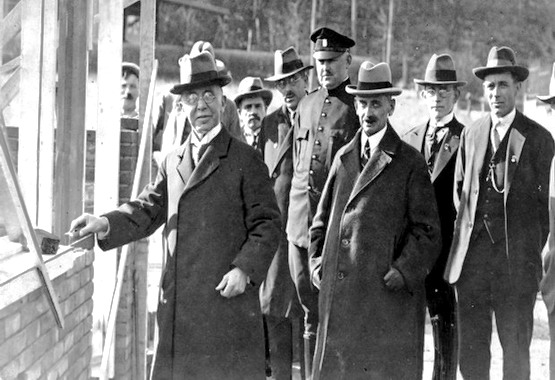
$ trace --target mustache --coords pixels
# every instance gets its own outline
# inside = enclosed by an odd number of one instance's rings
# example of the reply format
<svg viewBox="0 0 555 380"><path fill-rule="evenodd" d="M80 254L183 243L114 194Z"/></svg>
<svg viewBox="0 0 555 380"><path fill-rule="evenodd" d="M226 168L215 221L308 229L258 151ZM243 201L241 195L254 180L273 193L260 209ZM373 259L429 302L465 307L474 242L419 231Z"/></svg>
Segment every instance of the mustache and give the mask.
<svg viewBox="0 0 555 380"><path fill-rule="evenodd" d="M374 123L378 121L378 118L374 116L371 116L364 118L364 122L370 124Z"/></svg>
<svg viewBox="0 0 555 380"><path fill-rule="evenodd" d="M128 100L133 100L135 99L132 94L129 93L125 95L121 98Z"/></svg>
<svg viewBox="0 0 555 380"><path fill-rule="evenodd" d="M249 120L255 120L259 121L262 119L257 115L253 115L249 117Z"/></svg>

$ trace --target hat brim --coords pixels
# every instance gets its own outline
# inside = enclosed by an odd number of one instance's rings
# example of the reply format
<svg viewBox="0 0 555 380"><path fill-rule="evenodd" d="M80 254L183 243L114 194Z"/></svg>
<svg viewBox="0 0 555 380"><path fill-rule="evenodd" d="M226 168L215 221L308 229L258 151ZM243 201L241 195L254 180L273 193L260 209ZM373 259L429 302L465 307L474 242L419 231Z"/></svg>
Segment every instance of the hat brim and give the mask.
<svg viewBox="0 0 555 380"><path fill-rule="evenodd" d="M200 87L212 85L212 84L216 84L222 87L230 83L232 78L228 75L222 75L222 76L208 80L203 81L199 81L191 83L184 83L175 85L170 89L170 93L174 94L179 95L185 91Z"/></svg>
<svg viewBox="0 0 555 380"><path fill-rule="evenodd" d="M541 100L541 101L546 103L551 104L555 102L555 94L553 95L537 96L537 99Z"/></svg>
<svg viewBox="0 0 555 380"><path fill-rule="evenodd" d="M260 89L253 91L249 92L238 95L234 100L235 103L237 107L239 107L242 100L246 98L262 97L262 98L265 103L266 107L268 107L271 102L273 98L273 94L270 90L266 89Z"/></svg>
<svg viewBox="0 0 555 380"><path fill-rule="evenodd" d="M315 66L309 65L300 68L288 73L284 74L275 75L265 78L264 80L268 82L276 82L280 80L294 75L300 72L308 70L313 68Z"/></svg>
<svg viewBox="0 0 555 380"><path fill-rule="evenodd" d="M401 88L392 87L370 90L358 90L355 85L347 85L345 89L347 93L357 96L383 95L390 95L394 96L399 95L403 92Z"/></svg>
<svg viewBox="0 0 555 380"><path fill-rule="evenodd" d="M340 51L336 51L320 50L322 51L317 51L313 53L313 58L317 60L324 60L333 59L338 57L345 53L348 50Z"/></svg>
<svg viewBox="0 0 555 380"><path fill-rule="evenodd" d="M521 66L505 65L507 66L485 67L479 67L472 70L475 76L482 80L489 74L505 72L510 72L516 75L516 76L519 81L523 81L527 79L530 71L526 68Z"/></svg>
<svg viewBox="0 0 555 380"><path fill-rule="evenodd" d="M463 86L467 84L467 82L465 81L429 81L418 79L413 79L414 83L418 84L419 85L448 85Z"/></svg>

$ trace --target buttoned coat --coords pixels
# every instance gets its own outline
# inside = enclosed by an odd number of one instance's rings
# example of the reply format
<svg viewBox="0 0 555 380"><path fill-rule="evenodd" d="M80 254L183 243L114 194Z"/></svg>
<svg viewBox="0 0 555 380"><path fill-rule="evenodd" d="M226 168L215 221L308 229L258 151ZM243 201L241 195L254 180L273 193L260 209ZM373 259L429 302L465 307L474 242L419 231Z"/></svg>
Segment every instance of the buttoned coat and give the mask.
<svg viewBox="0 0 555 380"><path fill-rule="evenodd" d="M442 139L440 148L437 154L431 174L431 180L433 184L441 224L442 242L442 249L437 261L432 270L431 275L440 280L442 279L449 252L453 234L456 212L453 201L453 181L458 147L460 142L460 135L464 127L455 117L444 127L449 128ZM425 148L425 137L429 122L426 122L414 127L405 133L402 137L403 141L407 142L416 149L423 153Z"/></svg>
<svg viewBox="0 0 555 380"><path fill-rule="evenodd" d="M362 170L360 164L360 131L349 144L338 152L331 169L310 233L310 266L313 283L320 289L319 306L319 323L313 369L314 379L416 379L422 376L425 308L424 280L439 253L441 241L439 219L425 160L419 152L402 141L391 127L387 125L387 130L376 151ZM387 290L383 279L391 267L396 268L404 278L406 287L398 291Z"/></svg>
<svg viewBox="0 0 555 380"><path fill-rule="evenodd" d="M339 148L351 140L359 127L359 123L354 106L354 96L347 93L344 88L351 82L347 80L335 89L329 90L322 87L304 97L299 103L296 114L293 142L294 146L293 160L295 173L292 182L287 230L288 239L299 247L308 248L308 232L330 168L334 157Z"/></svg>
<svg viewBox="0 0 555 380"><path fill-rule="evenodd" d="M541 251L546 241L549 229L548 210L548 188L550 164L554 153L554 143L549 131L516 110L516 116L508 131L508 141L504 181L504 202L506 249L512 282L510 289L527 293L537 291L542 274ZM464 129L458 153L455 174L454 203L458 211L453 240L445 272L445 279L451 283L456 283L462 271L466 254L470 245L474 223L481 223L481 216L475 214L480 190L480 176L490 138L491 119L489 115Z"/></svg>
<svg viewBox="0 0 555 380"><path fill-rule="evenodd" d="M291 275L289 270L287 237L285 232L293 168L292 159L292 146L293 130L286 106L284 105L262 119L259 143L264 160L268 168L277 202L281 215L282 228L280 236L279 246L270 266L266 279L261 286L260 302L263 314L279 317L291 317L300 314L300 307Z"/></svg>
<svg viewBox="0 0 555 380"><path fill-rule="evenodd" d="M209 378L214 379L264 379L264 345L262 321L258 296L258 286L263 280L277 247L280 227L279 213L265 165L257 153L245 144L232 137L223 129L209 144L197 167L193 168L189 138L163 161L155 182L145 188L137 200L123 205L116 211L105 214L111 224L108 238L99 242L102 249L109 249L149 235L164 223L167 243L167 258L161 281L162 295L158 308L159 342L153 367L153 379ZM248 285L244 294L228 299L223 297L215 289L225 274L233 267L242 268L255 286Z"/></svg>

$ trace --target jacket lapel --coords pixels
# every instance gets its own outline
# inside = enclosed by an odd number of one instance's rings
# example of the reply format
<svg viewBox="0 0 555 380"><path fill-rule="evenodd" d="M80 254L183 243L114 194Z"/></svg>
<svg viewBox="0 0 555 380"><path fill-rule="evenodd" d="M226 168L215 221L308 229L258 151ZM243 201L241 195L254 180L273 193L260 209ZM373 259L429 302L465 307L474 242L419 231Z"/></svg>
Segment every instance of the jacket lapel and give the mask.
<svg viewBox="0 0 555 380"><path fill-rule="evenodd" d="M487 116L482 119L477 126L473 141L467 141L465 145L469 152L466 162L475 166L472 168L468 168L469 172L474 172L476 176L472 180L479 181L479 176L483 166L488 145L490 142L490 137L491 117Z"/></svg>
<svg viewBox="0 0 555 380"><path fill-rule="evenodd" d="M177 164L176 169L182 181L182 186L181 190L184 190L194 169L194 164L193 164L191 148L190 139L190 135L180 149L180 151L178 154L179 159Z"/></svg>
<svg viewBox="0 0 555 380"><path fill-rule="evenodd" d="M517 111L516 117L509 130L509 138L506 156L505 177L505 185L504 183L505 191L504 198L506 202L514 174L519 162L522 149L526 139L523 129L524 124L520 122L521 114Z"/></svg>
<svg viewBox="0 0 555 380"><path fill-rule="evenodd" d="M404 137L405 141L420 152L424 154L424 142L426 130L428 123L423 124L419 125L407 133Z"/></svg>
<svg viewBox="0 0 555 380"><path fill-rule="evenodd" d="M448 132L445 136L439 151L436 158L434 165L431 178L433 183L451 159L457 150L459 146L460 142L460 134L462 130L462 126L453 118L448 128Z"/></svg>
<svg viewBox="0 0 555 380"><path fill-rule="evenodd" d="M397 146L400 142L400 139L393 130L391 126L388 123L386 132L378 146L378 148L375 153L371 156L370 160L363 169L354 185L348 204L381 173L392 160L392 157L395 153ZM360 136L359 134L357 141L360 142Z"/></svg>
<svg viewBox="0 0 555 380"><path fill-rule="evenodd" d="M278 137L282 136L282 133L280 133L280 128L288 128L284 138L280 141L278 138L279 146L277 155L275 161L274 161L269 174L273 174L274 172L289 149L291 148L293 139L293 128L292 128L283 107L279 115L277 129L278 127Z"/></svg>

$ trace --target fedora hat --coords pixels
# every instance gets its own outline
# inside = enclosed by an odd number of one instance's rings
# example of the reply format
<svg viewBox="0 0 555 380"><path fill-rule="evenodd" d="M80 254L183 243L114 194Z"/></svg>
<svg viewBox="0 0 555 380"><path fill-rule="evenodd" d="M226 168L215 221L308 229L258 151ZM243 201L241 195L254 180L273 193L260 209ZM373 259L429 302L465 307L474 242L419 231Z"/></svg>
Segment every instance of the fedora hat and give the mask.
<svg viewBox="0 0 555 380"><path fill-rule="evenodd" d="M246 98L261 97L264 101L267 108L272 101L273 95L270 90L263 88L262 80L258 77L246 77L239 83L238 90L238 94L234 100L237 107L240 107L241 101Z"/></svg>
<svg viewBox="0 0 555 380"><path fill-rule="evenodd" d="M295 75L295 74L314 67L311 65L305 66L300 58L297 53L294 47L289 47L285 50L276 50L274 57L274 75L264 79L269 82L276 82L284 78Z"/></svg>
<svg viewBox="0 0 555 380"><path fill-rule="evenodd" d="M510 48L505 46L501 47L493 46L488 55L486 66L474 68L473 72L475 76L483 80L484 80L485 76L492 73L509 72L513 73L516 77L518 81L523 81L529 76L529 70L524 67L516 65L515 52Z"/></svg>
<svg viewBox="0 0 555 380"><path fill-rule="evenodd" d="M179 59L180 71L180 84L174 85L170 92L174 94L180 94L184 91L204 86L215 84L220 86L224 86L230 82L230 78L220 75L217 70L214 58L207 50L197 55L185 55Z"/></svg>
<svg viewBox="0 0 555 380"><path fill-rule="evenodd" d="M332 59L339 56L355 45L355 43L352 39L337 32L332 29L325 27L321 27L312 33L310 37L311 41L314 42L313 57L318 60Z"/></svg>
<svg viewBox="0 0 555 380"><path fill-rule="evenodd" d="M346 85L346 92L358 96L381 95L400 95L403 89L393 87L391 80L391 72L388 64L384 62L379 63L375 65L369 61L364 61L361 65L358 74L358 85Z"/></svg>
<svg viewBox="0 0 555 380"><path fill-rule="evenodd" d="M548 95L542 96L537 96L538 99L542 101L547 103L551 103L554 101L555 97L555 64L554 62L551 78L550 80L549 91Z"/></svg>
<svg viewBox="0 0 555 380"><path fill-rule="evenodd" d="M428 63L425 74L424 79L414 79L414 83L421 85L452 85L461 86L466 84L468 82L462 81L458 81L453 59L449 54L440 54L442 55L433 54Z"/></svg>
<svg viewBox="0 0 555 380"><path fill-rule="evenodd" d="M193 56L197 55L203 52L203 51L207 51L213 56L215 60L216 66L218 72L220 76L228 77L230 83L232 81L232 77L230 72L227 69L223 61L216 58L213 46L210 42L200 40L195 42L191 48L190 55Z"/></svg>

